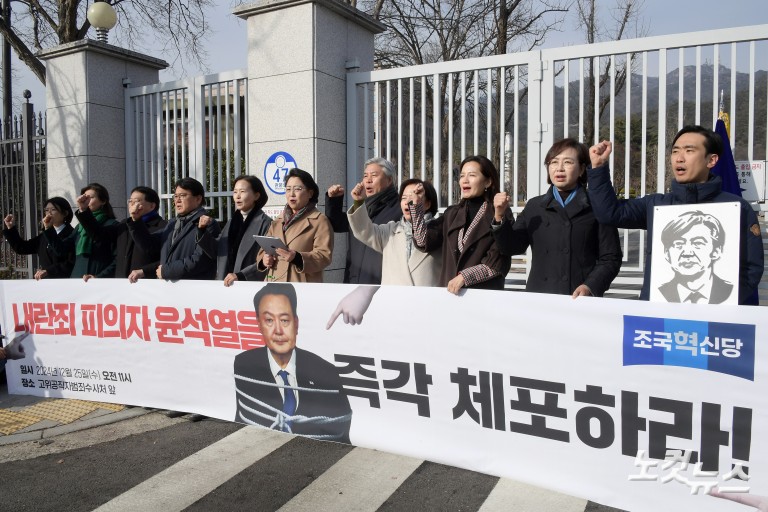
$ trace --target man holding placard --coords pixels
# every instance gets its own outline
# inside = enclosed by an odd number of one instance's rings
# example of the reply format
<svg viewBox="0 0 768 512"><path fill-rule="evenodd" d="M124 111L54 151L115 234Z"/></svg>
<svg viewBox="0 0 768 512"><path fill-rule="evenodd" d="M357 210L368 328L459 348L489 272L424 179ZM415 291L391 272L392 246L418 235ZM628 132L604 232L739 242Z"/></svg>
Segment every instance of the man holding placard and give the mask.
<svg viewBox="0 0 768 512"><path fill-rule="evenodd" d="M748 202L737 196L723 191L721 179L709 172L717 162L722 151L722 141L716 133L703 127L691 125L680 130L673 140L670 160L673 177L671 193L651 194L636 199L618 199L611 183L608 165L612 144L608 141L602 141L590 148L590 157L592 168L588 170L588 189L594 213L599 222L622 228L647 229L648 235L644 280L640 296L642 300L649 300L652 274L653 225L657 206L699 204L699 209L705 211L710 203L739 203L738 304L754 304L755 291L762 277L764 259L761 233L756 214Z"/></svg>

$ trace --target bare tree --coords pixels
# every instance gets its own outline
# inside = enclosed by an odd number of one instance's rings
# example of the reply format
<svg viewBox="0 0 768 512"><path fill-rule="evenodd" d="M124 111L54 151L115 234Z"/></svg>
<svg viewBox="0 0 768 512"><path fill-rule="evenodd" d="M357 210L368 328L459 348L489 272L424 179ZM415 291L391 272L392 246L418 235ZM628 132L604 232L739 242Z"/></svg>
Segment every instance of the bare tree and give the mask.
<svg viewBox="0 0 768 512"><path fill-rule="evenodd" d="M648 32L642 25L641 13L643 5L643 0L616 0L615 6L609 10L610 21L601 18L596 0L576 0L576 9L579 28L583 26L586 42L590 44L603 41L616 41L629 37L642 37ZM631 71L625 63L619 65L613 70L609 59L601 63L589 58L587 71L588 97L585 113L583 138L586 144L594 143L596 90L595 81L598 80L598 87L601 91L609 82L613 73L616 93L623 89ZM611 99L609 95L601 95L598 101L598 117L602 117L604 111L610 103ZM569 90L566 77L566 95Z"/></svg>
<svg viewBox="0 0 768 512"><path fill-rule="evenodd" d="M529 51L543 43L548 33L558 28L569 8L564 3L556 1L543 1L533 4L519 0L493 0L493 38L495 42L493 54L503 54L515 51ZM508 90L513 82L513 70L506 70L504 76L498 74L495 83L495 93L492 98L494 117L502 121L498 129L505 132L513 116L521 105L507 102L508 107L501 111L502 103L500 99L505 98L515 91ZM525 101L527 96L527 69L521 69L517 78L521 89L518 94L519 102ZM525 195L526 170L523 166L519 171L519 190L521 197ZM492 155L499 155L499 146L501 137L493 137ZM512 183L504 183L504 188L510 189Z"/></svg>
<svg viewBox="0 0 768 512"><path fill-rule="evenodd" d="M387 27L387 32L377 36L375 52L376 66L382 68L399 67L471 58L533 49L541 43L549 31L558 28L567 9L565 0L348 0L354 5L375 17ZM494 118L503 121L485 129L504 130L496 125L504 126L517 106L507 103L506 113L501 114L499 99L511 82L508 77L512 71L508 69L503 76L495 69L490 82L483 76L476 82L474 74L453 73L452 77L441 73L436 83L431 76L416 81L414 85L418 93L426 89L426 103L423 107L431 118L435 87L441 103L442 117L439 132L432 135L440 140L441 148L446 148L448 138L454 136L450 131L448 117L459 118L462 105L461 98L465 99L468 118L476 109L481 120L486 121L487 106L490 101ZM493 137L492 159L498 160L498 132ZM452 170L444 168L442 184L452 176ZM481 93L476 97L472 92L477 89Z"/></svg>
<svg viewBox="0 0 768 512"><path fill-rule="evenodd" d="M163 53L170 56L172 61L188 58L204 63L206 53L203 44L207 29L206 10L214 5L213 0L106 0L117 10L119 31L115 39L129 47L141 49L143 41L159 42ZM13 4L19 6L12 11L12 24L6 23L5 18L0 19L0 35L6 37L20 60L45 84L45 66L34 53L54 46L84 39L90 27L85 15L91 0L24 0Z"/></svg>
<svg viewBox="0 0 768 512"><path fill-rule="evenodd" d="M541 43L548 32L559 25L560 19L554 16L568 12L563 0L372 0L347 0L349 4L363 10L387 26L387 32L378 36L376 43L376 62L379 67L389 67L414 65L499 54L533 48Z"/></svg>

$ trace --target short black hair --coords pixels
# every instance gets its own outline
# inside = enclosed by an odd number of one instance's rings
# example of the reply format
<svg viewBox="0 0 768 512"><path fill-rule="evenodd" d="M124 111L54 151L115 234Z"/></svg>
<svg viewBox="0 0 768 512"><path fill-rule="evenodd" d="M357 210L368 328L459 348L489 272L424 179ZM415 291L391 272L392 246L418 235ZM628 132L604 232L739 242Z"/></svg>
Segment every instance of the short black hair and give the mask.
<svg viewBox="0 0 768 512"><path fill-rule="evenodd" d="M160 202L159 196L157 192L153 189L149 187L143 186L136 186L131 192L131 196L134 192L138 192L144 195L144 197L147 202L155 204L155 209L159 208Z"/></svg>
<svg viewBox="0 0 768 512"><path fill-rule="evenodd" d="M402 182L399 191L399 197L402 197L406 187L415 184L420 184L423 186L426 200L430 201L430 208L427 212L436 215L438 210L438 204L437 194L435 189L431 182L422 180L417 178L412 178Z"/></svg>
<svg viewBox="0 0 768 512"><path fill-rule="evenodd" d="M697 125L687 125L680 130L675 136L672 142L673 147L680 136L687 133L694 133L702 135L705 139L705 143L704 143L707 154L715 154L719 157L722 153L723 149L723 142L719 134L707 128Z"/></svg>
<svg viewBox="0 0 768 512"><path fill-rule="evenodd" d="M48 204L52 204L56 209L64 215L64 221L67 225L72 221L73 217L73 212L71 206L67 200L63 198L58 196L48 198L44 203L44 206Z"/></svg>
<svg viewBox="0 0 768 512"><path fill-rule="evenodd" d="M174 190L177 188L181 188L190 192L194 196L201 196L204 200L205 196L205 190L202 184L197 180L190 177L186 177L179 180L175 183Z"/></svg>
<svg viewBox="0 0 768 512"><path fill-rule="evenodd" d="M287 297L290 303L293 314L296 318L297 314L297 297L295 289L291 283L284 283L272 282L265 285L255 294L253 299L255 311L257 316L259 315L259 308L261 300L267 295L281 295Z"/></svg>
<svg viewBox="0 0 768 512"><path fill-rule="evenodd" d="M240 175L233 180L233 190L238 181L247 181L254 193L258 193L259 197L256 201L254 207L255 210L260 210L267 203L268 199L267 193L265 188L261 181L257 177L249 175Z"/></svg>
<svg viewBox="0 0 768 512"><path fill-rule="evenodd" d="M310 205L318 202L319 194L319 188L312 176L308 172L298 168L289 170L285 177L285 182L286 184L291 177L295 177L301 180L302 184L310 191L312 192L312 196L309 200Z"/></svg>

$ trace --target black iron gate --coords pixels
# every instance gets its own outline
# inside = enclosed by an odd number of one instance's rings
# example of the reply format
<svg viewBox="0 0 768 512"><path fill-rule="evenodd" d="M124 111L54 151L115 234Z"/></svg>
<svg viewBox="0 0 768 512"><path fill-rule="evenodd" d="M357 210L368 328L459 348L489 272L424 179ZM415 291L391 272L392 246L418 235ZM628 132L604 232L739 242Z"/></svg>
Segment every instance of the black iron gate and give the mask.
<svg viewBox="0 0 768 512"><path fill-rule="evenodd" d="M22 106L22 114L6 121L0 127L0 213L3 230L5 226L3 219L9 214L14 214L16 226L23 238L30 238L39 232L42 204L48 189L47 182L46 127L44 114L34 114L33 104L26 102ZM0 278L9 279L32 278L37 263L36 256L19 256L12 251L4 238L0 247Z"/></svg>

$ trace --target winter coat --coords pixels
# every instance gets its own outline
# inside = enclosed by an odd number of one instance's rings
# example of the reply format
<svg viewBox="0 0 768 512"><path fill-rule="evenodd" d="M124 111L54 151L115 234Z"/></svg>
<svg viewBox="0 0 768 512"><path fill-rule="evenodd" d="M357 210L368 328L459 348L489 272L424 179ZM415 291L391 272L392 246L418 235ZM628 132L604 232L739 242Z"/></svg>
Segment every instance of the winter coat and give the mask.
<svg viewBox="0 0 768 512"><path fill-rule="evenodd" d="M173 281L182 279L211 280L215 277L216 267L216 261L210 255L215 253L215 241L220 232L218 222L214 220L205 230L199 230L198 225L199 217L208 213L201 207L190 213L181 221L178 217L169 221L163 230L154 234L150 234L145 223L141 221L132 222L128 224L135 242L139 246L144 250L160 247L160 256L159 263L162 267L162 275L165 280ZM204 231L208 231L211 235L206 238L207 242L199 243ZM145 272L144 278L156 278L156 271ZM178 222L183 222L174 241L173 234Z"/></svg>
<svg viewBox="0 0 768 512"><path fill-rule="evenodd" d="M348 246L344 279L344 283L363 284L380 284L382 276L382 254L358 240L350 233L348 237ZM367 200L366 205L369 210L370 219L375 224L385 224L391 221L398 221L402 216L399 198L395 190L395 194L389 194L390 199L379 206L375 204L373 209ZM346 213L342 209L343 197L330 197L326 196L326 204L325 211L335 233L348 233L350 229ZM376 210L371 214L372 209Z"/></svg>
<svg viewBox="0 0 768 512"><path fill-rule="evenodd" d="M10 229L3 229L3 235L8 242L11 248L15 253L20 255L37 254L38 258L38 268L47 272L46 278L70 278L75 261L74 247L68 252L60 256L55 252L42 233L28 240L23 240L15 226ZM71 235L74 229L70 224L65 224L61 232L57 235L61 240Z"/></svg>
<svg viewBox="0 0 768 512"><path fill-rule="evenodd" d="M722 190L721 178L710 174L707 182L683 184L672 181L672 193L658 194L650 194L640 198L618 200L610 180L608 164L587 171L591 202L596 217L599 222L622 228L647 229L647 236L644 280L640 296L641 300L648 300L651 277L652 232L655 206L665 205L734 202L740 203L740 222L739 235L740 241L739 262L739 304L754 304L753 297L764 271L764 256L761 232L756 214L749 203L740 197Z"/></svg>
<svg viewBox="0 0 768 512"><path fill-rule="evenodd" d="M269 228L273 219L259 209L248 225L238 246L234 264L233 272L237 275L239 280L254 281L263 281L265 273L258 270L256 258L260 248L254 237L265 235ZM230 219L225 225L215 243L217 266L215 280L224 280L227 274L227 264L229 245L229 233L232 220ZM209 232L205 232L200 241L205 243ZM242 215L238 210L233 215Z"/></svg>
<svg viewBox="0 0 768 512"><path fill-rule="evenodd" d="M301 217L290 224L286 232L283 232L283 215L272 221L266 236L279 238L288 248L301 254L303 266L300 268L292 262L281 260L277 261L277 267L271 271L275 281L290 282L323 282L323 271L331 262L334 241L333 237L334 233L328 218L313 206L306 211ZM257 256L259 270L265 271L262 261L264 253L262 248Z"/></svg>
<svg viewBox="0 0 768 512"><path fill-rule="evenodd" d="M146 251L136 245L129 231L128 224L134 222L130 217L116 224L99 224L89 209L83 212L76 210L75 215L86 230L93 238L113 242L116 246L115 269L115 277L126 278L134 270L140 269L144 270L145 275L149 272L153 272L157 266L160 254L159 247ZM159 232L167 225L167 221L158 215L151 218L146 224L150 234Z"/></svg>
<svg viewBox="0 0 768 512"><path fill-rule="evenodd" d="M489 280L483 281L467 287L472 288L502 290L511 265L511 257L501 254L491 232L491 225L494 215L494 208L489 204L486 209L484 216L471 232L462 252L458 248L458 238L460 230L464 227L467 215L467 202L462 200L459 204L448 207L442 215L427 224L427 236L425 246L421 249L430 252L439 248L442 252L443 265L440 277L440 286L447 286L450 280L457 276L458 272L480 264L484 264L499 274ZM511 218L511 212L507 211L507 216Z"/></svg>
<svg viewBox="0 0 768 512"><path fill-rule="evenodd" d="M622 262L622 254L617 228L597 223L591 207L587 191L580 187L571 201L563 208L552 194L556 192L552 186L546 194L530 199L515 221L505 221L492 232L502 254L511 255L524 253L530 245L532 252L531 268L526 285L526 291L570 295L579 285L586 284L594 296L602 296L618 273Z"/></svg>
<svg viewBox="0 0 768 512"><path fill-rule="evenodd" d="M391 221L385 224L374 224L368 216L366 208L360 207L347 212L350 228L355 238L359 240L367 246L382 254L382 275L381 284L388 285L415 286L440 286L439 280L442 267L442 254L439 249L428 253L421 251L414 245L411 250L409 258L407 254L406 224L411 222L404 219L397 221Z"/></svg>

